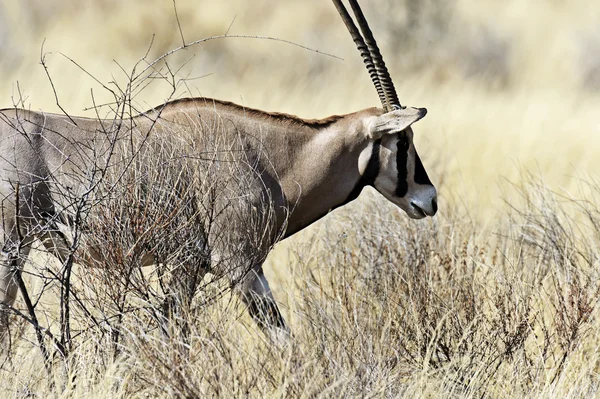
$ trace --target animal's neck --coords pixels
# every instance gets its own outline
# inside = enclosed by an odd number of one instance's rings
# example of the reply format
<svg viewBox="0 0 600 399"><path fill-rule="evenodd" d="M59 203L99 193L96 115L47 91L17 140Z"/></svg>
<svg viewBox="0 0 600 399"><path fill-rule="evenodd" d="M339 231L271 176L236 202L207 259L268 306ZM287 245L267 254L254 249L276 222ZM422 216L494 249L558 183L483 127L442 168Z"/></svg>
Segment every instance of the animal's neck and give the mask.
<svg viewBox="0 0 600 399"><path fill-rule="evenodd" d="M334 124L320 130L309 139L300 147L294 150L286 171L280 176L282 185L291 211L287 224L286 236L291 235L311 224L325 215L330 211L344 204L358 195L357 188L361 180L361 175L359 169L359 155L367 148L367 142L354 136L356 132L360 127L360 120L346 117Z"/></svg>

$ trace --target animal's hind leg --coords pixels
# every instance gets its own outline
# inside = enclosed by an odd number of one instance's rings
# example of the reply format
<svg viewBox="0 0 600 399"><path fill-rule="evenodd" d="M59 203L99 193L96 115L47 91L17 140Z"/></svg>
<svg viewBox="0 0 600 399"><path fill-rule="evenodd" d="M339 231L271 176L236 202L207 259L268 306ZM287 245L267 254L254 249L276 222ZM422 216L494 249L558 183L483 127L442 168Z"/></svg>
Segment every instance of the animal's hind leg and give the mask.
<svg viewBox="0 0 600 399"><path fill-rule="evenodd" d="M207 266L203 261L199 264L189 264L189 263L178 265L175 269L171 271L170 276L166 281L161 281L162 288L165 293L165 298L162 305L163 315L168 319L174 318L177 322L181 321L182 331L185 334L189 329L187 322L188 313L191 308L194 296L198 290L207 271Z"/></svg>
<svg viewBox="0 0 600 399"><path fill-rule="evenodd" d="M184 345L177 346L176 353L184 354L188 353L193 321L193 317L191 313L194 295L199 287L206 272L205 264L195 265L187 263L178 265L168 273L166 264L162 263L157 265L158 269L160 286L164 294L160 312L156 313L158 325L162 335L165 339L175 338L174 342L178 342Z"/></svg>
<svg viewBox="0 0 600 399"><path fill-rule="evenodd" d="M273 296L267 280L263 272L262 267L257 267L252 270L245 276L239 289L238 294L247 306L250 314L254 321L262 327L267 329L272 332L277 332L282 330L289 334L289 331Z"/></svg>

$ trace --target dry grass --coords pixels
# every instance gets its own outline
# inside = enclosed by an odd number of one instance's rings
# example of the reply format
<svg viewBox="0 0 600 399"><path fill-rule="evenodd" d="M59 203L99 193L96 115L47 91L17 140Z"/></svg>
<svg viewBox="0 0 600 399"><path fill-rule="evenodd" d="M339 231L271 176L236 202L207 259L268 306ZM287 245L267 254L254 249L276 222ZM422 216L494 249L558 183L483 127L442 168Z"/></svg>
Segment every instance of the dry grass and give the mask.
<svg viewBox="0 0 600 399"><path fill-rule="evenodd" d="M117 349L102 329L83 329L68 360L54 359L54 379L64 396L163 397L251 396L256 397L396 397L400 396L513 397L589 397L597 394L597 302L600 297L597 242L599 237L600 216L592 203L565 200L535 182L521 189L529 206L504 213L507 223L493 232L482 231L475 223L465 223L460 210L426 223L413 223L400 214L391 218L392 206L373 206L378 199L370 195L351 209L337 211L335 220L321 226L321 231L302 244L288 246L292 271L286 292L278 292L295 337L285 348L274 345L243 315L243 310L226 298L209 307L202 307L187 316L194 320L188 337L171 334L168 339L148 327L148 319L137 313L126 315ZM12 334L18 345L11 364L4 364L3 386L18 397L50 390L39 352L27 341L32 331ZM377 223L378 229L364 223L364 216ZM576 208L579 222L572 219ZM600 194L594 186L595 198Z"/></svg>
<svg viewBox="0 0 600 399"><path fill-rule="evenodd" d="M54 359L52 381L47 377L32 329L21 321L13 331L14 351L12 362L2 364L0 390L8 397L48 396L53 389L61 397L466 397L598 397L599 229L597 170L600 171L597 72L597 12L589 1L427 2L411 15L404 11L417 3L380 1L364 5L393 74L402 102L429 108L429 116L416 126L416 144L434 183L440 188L440 212L433 221L412 222L376 194L369 193L355 203L333 213L297 237L279 244L267 260L267 274L295 337L286 348L275 348L249 320L241 307L227 297L194 313L190 336L184 340L174 333L167 339L146 329L147 321L135 313L125 321L125 333L117 352L105 332L92 328L78 336L69 359ZM181 0L177 2L186 41L225 32L235 17L232 33L269 35L295 41L345 58L343 62L275 42L234 39L218 40L178 54L171 63L184 66L179 74L194 77L212 74L181 86L177 95L203 95L308 117L348 112L378 103L356 51L330 3L320 1L268 2L231 1L225 5ZM101 81L127 81L114 59L127 71L144 54L154 33L154 57L181 43L170 1L95 1L74 12L68 2L0 2L0 105L10 107L17 80L30 108L58 111L45 73L38 64L42 38L62 106L73 114L85 114L82 108L92 106L90 87L98 103L111 100L100 87L58 52L75 59ZM158 82L136 97L138 108L149 108L164 100L170 89ZM44 295L39 305L46 324L56 327L56 306L51 295Z"/></svg>

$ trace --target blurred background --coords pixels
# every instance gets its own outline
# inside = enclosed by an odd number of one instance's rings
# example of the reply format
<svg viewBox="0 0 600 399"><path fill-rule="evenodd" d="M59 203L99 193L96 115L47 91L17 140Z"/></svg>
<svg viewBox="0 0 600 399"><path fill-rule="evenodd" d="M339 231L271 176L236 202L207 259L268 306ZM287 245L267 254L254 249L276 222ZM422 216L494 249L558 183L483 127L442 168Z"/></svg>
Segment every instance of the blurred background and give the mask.
<svg viewBox="0 0 600 399"><path fill-rule="evenodd" d="M600 8L585 0L480 1L412 0L370 0L362 5L393 76L402 104L429 108L428 116L416 125L416 144L431 177L440 188L442 212L449 204L467 207L472 215L488 221L501 203L513 200L504 190L505 181L515 182L528 171L541 174L548 185L557 190L575 188L579 177L593 175L600 165L600 117ZM168 58L169 65L185 80L174 97L207 96L240 103L247 106L317 118L379 105L378 98L356 49L331 2L322 0L253 0L201 1L177 0L177 10L186 43L218 34L263 35L288 40L344 59L340 60L276 41L230 38L215 40L182 51ZM92 115L92 90L97 104L111 100L110 94L62 53L106 85L113 81L122 86L127 83L127 74L149 49L148 61L182 44L172 0L70 0L0 0L0 107L10 107L21 96L29 109L59 112L51 86L39 59L43 52L62 107L73 115ZM140 108L151 108L168 98L172 89L159 80L137 95L134 101Z"/></svg>

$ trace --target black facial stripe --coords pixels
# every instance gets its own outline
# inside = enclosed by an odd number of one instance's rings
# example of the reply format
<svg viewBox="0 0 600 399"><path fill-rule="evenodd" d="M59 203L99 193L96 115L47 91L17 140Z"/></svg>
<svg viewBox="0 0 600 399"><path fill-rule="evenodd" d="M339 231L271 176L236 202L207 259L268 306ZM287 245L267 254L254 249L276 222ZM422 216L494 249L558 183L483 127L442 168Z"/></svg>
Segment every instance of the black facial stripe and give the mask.
<svg viewBox="0 0 600 399"><path fill-rule="evenodd" d="M371 155L364 173L361 178L361 180L364 179L368 185L373 185L378 174L380 169L380 153L381 139L374 141L373 145Z"/></svg>
<svg viewBox="0 0 600 399"><path fill-rule="evenodd" d="M401 135L397 144L396 167L397 165L397 180L396 195L401 198L405 196L408 192L407 169L407 164L409 145L408 140L405 136Z"/></svg>
<svg viewBox="0 0 600 399"><path fill-rule="evenodd" d="M374 141L372 148L371 155L364 173L361 176L358 182L353 189L345 201L338 206L342 206L355 199L358 197L364 187L368 185L374 185L375 180L379 174L380 168L380 155L381 139Z"/></svg>
<svg viewBox="0 0 600 399"><path fill-rule="evenodd" d="M432 184L420 159L417 153L415 151L415 174L414 179L415 183L425 185L432 185Z"/></svg>

